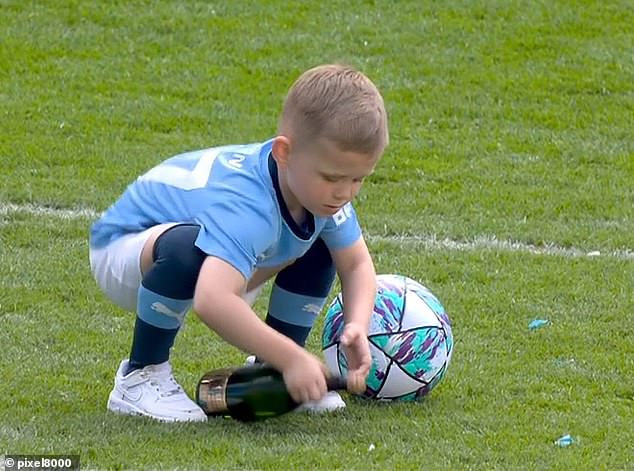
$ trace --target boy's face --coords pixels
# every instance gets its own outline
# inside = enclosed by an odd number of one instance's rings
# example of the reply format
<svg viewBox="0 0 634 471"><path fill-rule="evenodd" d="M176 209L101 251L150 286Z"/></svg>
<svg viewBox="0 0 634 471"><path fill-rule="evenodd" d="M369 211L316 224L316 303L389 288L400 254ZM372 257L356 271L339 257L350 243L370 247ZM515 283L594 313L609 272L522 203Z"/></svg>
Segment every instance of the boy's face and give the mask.
<svg viewBox="0 0 634 471"><path fill-rule="evenodd" d="M286 185L295 201L287 201L287 204L297 203L315 215L323 217L333 215L346 204L354 199L359 192L364 179L372 173L380 157L349 151L340 151L335 144L323 138L319 138L309 145L298 148L291 147L286 163L285 174Z"/></svg>

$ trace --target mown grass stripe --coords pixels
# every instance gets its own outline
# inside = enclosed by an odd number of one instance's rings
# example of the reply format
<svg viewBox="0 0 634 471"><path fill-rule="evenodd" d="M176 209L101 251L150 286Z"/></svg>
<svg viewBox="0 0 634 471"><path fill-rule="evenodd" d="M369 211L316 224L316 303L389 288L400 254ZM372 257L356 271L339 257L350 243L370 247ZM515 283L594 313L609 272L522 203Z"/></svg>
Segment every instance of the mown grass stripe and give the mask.
<svg viewBox="0 0 634 471"><path fill-rule="evenodd" d="M634 250L627 249L606 251L601 249L589 250L584 250L574 247L564 247L551 243L540 245L511 240L501 240L491 235L480 235L467 240L458 240L431 234L414 235L410 234L390 235L366 234L366 239L370 242L377 242L420 246L430 250L464 251L464 252L485 250L521 253L568 258L590 258L595 257L612 258L624 260L634 260ZM0 216L16 213L51 217L63 220L88 219L96 219L100 213L92 208L55 208L33 204L18 204L2 202L0 206Z"/></svg>

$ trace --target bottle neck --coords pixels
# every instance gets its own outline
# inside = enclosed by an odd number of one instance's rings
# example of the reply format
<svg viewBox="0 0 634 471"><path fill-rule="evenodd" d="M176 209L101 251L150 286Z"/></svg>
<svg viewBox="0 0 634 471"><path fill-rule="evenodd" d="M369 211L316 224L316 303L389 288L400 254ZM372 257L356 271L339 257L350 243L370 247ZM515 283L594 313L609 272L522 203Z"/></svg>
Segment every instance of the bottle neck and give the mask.
<svg viewBox="0 0 634 471"><path fill-rule="evenodd" d="M346 379L342 377L337 375L338 376L330 376L326 378L327 389L330 391L339 390L347 390L347 383Z"/></svg>
<svg viewBox="0 0 634 471"><path fill-rule="evenodd" d="M196 392L196 403L205 405L204 410L209 415L221 415L229 411L226 395L227 384L233 369L222 369L213 371L207 374L201 379Z"/></svg>

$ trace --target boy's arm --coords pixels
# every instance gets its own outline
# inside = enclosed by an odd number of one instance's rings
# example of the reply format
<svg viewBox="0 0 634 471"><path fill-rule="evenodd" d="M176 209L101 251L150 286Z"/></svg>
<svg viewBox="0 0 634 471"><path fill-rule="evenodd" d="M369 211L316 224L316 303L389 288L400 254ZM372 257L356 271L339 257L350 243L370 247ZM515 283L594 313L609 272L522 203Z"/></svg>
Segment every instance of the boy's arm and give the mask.
<svg viewBox="0 0 634 471"><path fill-rule="evenodd" d="M204 322L224 339L238 348L254 354L283 373L286 384L293 398L298 402L321 399L326 390L323 365L313 356L290 340L261 321L241 296L245 283L243 275L230 264L218 258L209 256L203 263L195 289L193 308Z"/></svg>
<svg viewBox="0 0 634 471"><path fill-rule="evenodd" d="M367 336L369 327L369 322L373 311L376 293L376 275L373 262L365 242L362 237L349 247L331 252L341 281L344 306L344 319L345 325L342 337L342 343L346 349L350 370L348 382L351 390L361 392L365 387L365 381L371 365L371 358Z"/></svg>
<svg viewBox="0 0 634 471"><path fill-rule="evenodd" d="M376 274L373 261L363 238L359 239L349 247L331 252L341 282L344 301L344 319L346 324L354 323L359 325L367 332L371 315L373 310L376 293Z"/></svg>

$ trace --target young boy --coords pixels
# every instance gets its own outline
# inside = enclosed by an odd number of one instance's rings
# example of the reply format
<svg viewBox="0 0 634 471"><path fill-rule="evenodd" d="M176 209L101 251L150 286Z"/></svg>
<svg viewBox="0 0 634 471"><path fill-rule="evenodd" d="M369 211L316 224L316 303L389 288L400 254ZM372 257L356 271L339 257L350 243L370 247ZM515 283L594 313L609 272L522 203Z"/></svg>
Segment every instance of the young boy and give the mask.
<svg viewBox="0 0 634 471"><path fill-rule="evenodd" d="M374 266L350 202L359 192L363 179L372 173L388 142L387 118L382 97L371 81L357 70L337 65L324 65L307 71L294 83L286 98L276 137L264 143L214 148L178 155L167 160L140 176L92 227L90 237L90 266L99 286L114 303L137 314L129 359L121 361L107 408L118 413L143 415L164 421L203 421L207 417L175 381L167 359L186 312L192 307L201 320L225 340L279 369L294 400L315 411L330 410L346 406L337 393L327 393L324 364L302 347L328 295L337 271L343 289L345 326L342 341L350 367L347 387L353 391L363 390L371 362L367 333L376 290ZM250 307L264 281L276 275L264 323Z"/></svg>

